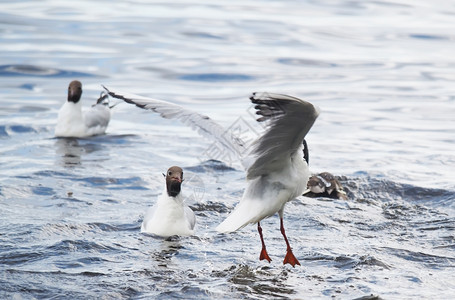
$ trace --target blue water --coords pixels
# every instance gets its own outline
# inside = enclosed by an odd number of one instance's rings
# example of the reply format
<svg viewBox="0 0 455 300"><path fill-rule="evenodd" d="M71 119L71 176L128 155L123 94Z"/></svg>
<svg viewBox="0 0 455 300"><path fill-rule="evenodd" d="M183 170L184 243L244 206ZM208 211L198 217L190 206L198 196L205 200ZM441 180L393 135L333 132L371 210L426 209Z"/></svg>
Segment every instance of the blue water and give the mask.
<svg viewBox="0 0 455 300"><path fill-rule="evenodd" d="M0 297L8 299L53 298L269 299L274 298L307 299L353 299L363 297L386 299L449 299L455 297L455 175L455 99L454 95L455 7L450 1L215 1L175 1L171 3L148 1L89 1L67 2L53 0L0 3ZM262 223L272 263L259 262L260 241L254 225L232 234L220 236L214 229L239 201L245 186L243 169L225 157L222 162L212 161L211 143L180 123L123 103L116 106L106 135L87 139L57 139L52 136L58 110L66 99L67 85L72 79L82 80L84 106L90 106L99 96L101 85L175 102L212 117L227 128L239 121L249 125L253 136L262 129L255 123L247 96L254 91L282 92L303 98L319 106L322 112L307 138L310 149L310 166L312 173L327 171L339 176L349 195L348 201L300 197L287 205L285 216L286 231L301 267L282 266L285 250L276 216ZM138 232L145 211L163 190L162 173L171 165L183 166L187 179L184 191L197 216L196 236L164 240Z"/></svg>

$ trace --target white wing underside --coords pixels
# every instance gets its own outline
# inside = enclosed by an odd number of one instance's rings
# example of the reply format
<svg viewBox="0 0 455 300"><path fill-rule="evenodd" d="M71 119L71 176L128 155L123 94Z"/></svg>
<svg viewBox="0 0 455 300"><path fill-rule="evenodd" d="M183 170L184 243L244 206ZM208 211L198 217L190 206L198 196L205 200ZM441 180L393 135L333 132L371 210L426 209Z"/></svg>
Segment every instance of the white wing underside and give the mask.
<svg viewBox="0 0 455 300"><path fill-rule="evenodd" d="M157 113L162 117L168 119L176 119L195 130L200 134L205 137L220 144L224 149L228 151L236 157L240 159L240 153L243 153L245 147L240 140L226 133L227 130L207 116L199 113L195 111L184 108L182 106L165 101L137 95L129 93L117 92L112 91L104 87L110 96L124 101L144 109L151 110Z"/></svg>
<svg viewBox="0 0 455 300"><path fill-rule="evenodd" d="M266 132L251 145L251 149L246 149L241 140L230 134L226 134L226 129L207 116L170 102L123 92L115 92L104 87L110 96L145 109L154 111L164 118L180 120L185 125L189 126L203 136L222 145L224 149L228 151L236 157L248 171L247 175L249 179L274 170L281 165L280 159L285 159L295 152L302 143L305 136L311 127L319 113L317 109L310 103L294 97L271 93L253 93L250 99L256 106L257 114L261 116L258 121L268 121L270 125ZM241 153L249 153L243 157Z"/></svg>

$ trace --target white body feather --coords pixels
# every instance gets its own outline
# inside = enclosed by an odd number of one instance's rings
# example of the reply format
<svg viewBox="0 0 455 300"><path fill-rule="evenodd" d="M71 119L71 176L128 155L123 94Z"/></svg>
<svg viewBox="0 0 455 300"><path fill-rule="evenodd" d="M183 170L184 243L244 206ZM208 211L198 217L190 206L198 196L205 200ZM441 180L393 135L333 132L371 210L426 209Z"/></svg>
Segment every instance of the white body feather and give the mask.
<svg viewBox="0 0 455 300"><path fill-rule="evenodd" d="M83 112L81 101L76 103L66 101L59 111L57 123L55 130L55 136L58 137L79 137L78 138L104 134L109 123L111 114L108 105L98 104Z"/></svg>
<svg viewBox="0 0 455 300"><path fill-rule="evenodd" d="M154 206L148 209L141 226L141 232L151 233L159 236L166 237L175 235L186 236L192 235L194 231L195 221L195 213L185 204L181 193L174 197L167 196L166 188L163 193L158 198Z"/></svg>
<svg viewBox="0 0 455 300"><path fill-rule="evenodd" d="M281 162L281 168L264 176L259 176L253 179L247 180L247 186L240 201L233 211L216 229L218 232L226 233L235 231L249 224L253 224L273 215L278 211L282 212L286 203L302 194L306 187L306 183L310 176L307 164L301 155L302 151L297 151L294 155L287 160Z"/></svg>

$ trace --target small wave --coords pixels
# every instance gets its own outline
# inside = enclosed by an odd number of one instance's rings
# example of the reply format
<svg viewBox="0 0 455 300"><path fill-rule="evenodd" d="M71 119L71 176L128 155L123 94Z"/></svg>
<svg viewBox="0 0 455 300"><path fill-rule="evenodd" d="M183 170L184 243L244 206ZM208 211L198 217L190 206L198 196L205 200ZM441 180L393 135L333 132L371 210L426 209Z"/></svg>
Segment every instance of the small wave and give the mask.
<svg viewBox="0 0 455 300"><path fill-rule="evenodd" d="M410 34L409 37L415 39L432 40L450 40L450 38L446 36L440 35L424 34L418 33L420 34Z"/></svg>
<svg viewBox="0 0 455 300"><path fill-rule="evenodd" d="M69 251L93 251L99 253L107 252L116 250L114 247L105 245L98 243L90 241L82 240L63 240L51 246L46 249L52 253L61 253L65 254Z"/></svg>
<svg viewBox="0 0 455 300"><path fill-rule="evenodd" d="M0 65L0 76L7 76L5 77L13 76L24 76L47 77L90 77L95 76L92 74L80 72L63 70L59 69L42 67L33 65Z"/></svg>
<svg viewBox="0 0 455 300"><path fill-rule="evenodd" d="M443 229L448 229L446 230L451 231L455 230L455 218L443 218L441 219L429 220L417 221L412 223L413 226L419 227L419 230L428 231L437 231Z"/></svg>
<svg viewBox="0 0 455 300"><path fill-rule="evenodd" d="M349 269L357 269L361 267L362 266L376 266L381 268L390 269L390 266L376 258L371 256L362 256L358 257L354 256L340 256L335 258L335 266L342 269L348 268Z"/></svg>
<svg viewBox="0 0 455 300"><path fill-rule="evenodd" d="M196 203L189 206L195 211L198 212L206 212L211 211L221 213L226 213L230 211L230 208L226 205L222 203L218 202L207 201L209 202L205 203Z"/></svg>
<svg viewBox="0 0 455 300"><path fill-rule="evenodd" d="M383 298L382 298L378 295L371 294L369 295L363 296L353 299L354 300L383 300Z"/></svg>
<svg viewBox="0 0 455 300"><path fill-rule="evenodd" d="M387 180L368 177L364 178L355 178L339 177L339 179L346 191L350 199L372 199L379 200L383 202L387 202L391 200L404 200L411 203L422 203L431 204L437 206L443 206L448 203L452 203L455 198L455 192L443 189L433 188L428 188L416 186L409 184L405 184Z"/></svg>
<svg viewBox="0 0 455 300"><path fill-rule="evenodd" d="M183 34L189 37L194 37L198 38L211 39L221 40L225 40L225 38L219 35L217 35L205 32L184 32Z"/></svg>
<svg viewBox="0 0 455 300"><path fill-rule="evenodd" d="M22 249L15 249L11 251L2 252L0 255L0 261L2 264L9 265L19 265L28 263L42 259L44 256L43 252L24 248Z"/></svg>
<svg viewBox="0 0 455 300"><path fill-rule="evenodd" d="M246 295L250 295L253 289L255 295L261 295L264 297L281 298L285 295L291 295L297 293L294 289L286 284L288 277L288 272L282 269L278 270L265 266L266 267L253 268L243 264L238 266L234 266L220 273L221 272L214 273L215 276L222 276L227 277L229 282L233 284L234 288Z"/></svg>
<svg viewBox="0 0 455 300"><path fill-rule="evenodd" d="M36 84L29 83L25 83L21 85L20 84L19 88L27 90L34 90L36 86Z"/></svg>
<svg viewBox="0 0 455 300"><path fill-rule="evenodd" d="M6 126L2 125L0 125L0 138L4 138L9 137L9 136L6 130Z"/></svg>
<svg viewBox="0 0 455 300"><path fill-rule="evenodd" d="M190 286L183 283L183 287L179 290L171 291L166 291L161 293L156 297L159 299L187 299L191 298L193 299L200 298L202 299L207 298L211 298L212 294L212 293L205 289L201 287ZM182 295L186 295L183 298Z"/></svg>
<svg viewBox="0 0 455 300"><path fill-rule="evenodd" d="M46 196L51 196L56 194L54 190L52 188L41 186L35 186L37 187L32 187L32 191L35 195Z"/></svg>
<svg viewBox="0 0 455 300"><path fill-rule="evenodd" d="M24 113L31 113L44 112L49 110L49 108L36 106L30 105L26 105L19 108L19 112Z"/></svg>
<svg viewBox="0 0 455 300"><path fill-rule="evenodd" d="M300 66L321 67L323 68L339 66L335 63L326 62L317 60L306 59L292 58L280 58L276 60L282 64L288 65L299 66Z"/></svg>
<svg viewBox="0 0 455 300"><path fill-rule="evenodd" d="M249 81L254 79L254 77L252 76L242 74L228 73L199 73L197 74L187 74L179 76L179 79L189 81L215 82L238 81Z"/></svg>
<svg viewBox="0 0 455 300"><path fill-rule="evenodd" d="M68 235L77 236L82 236L88 233L102 234L104 233L122 231L129 230L134 225L128 224L115 225L103 223L72 224L64 223L59 223L57 224L46 224L42 226L41 230L41 234L47 237L52 236L70 236Z"/></svg>
<svg viewBox="0 0 455 300"><path fill-rule="evenodd" d="M201 173L217 171L235 171L235 169L220 161L216 160L210 159L199 164L199 165L187 167L184 169L194 172Z"/></svg>
<svg viewBox="0 0 455 300"><path fill-rule="evenodd" d="M13 134L32 133L37 133L36 129L30 126L18 125L0 125L0 138L5 137L9 137Z"/></svg>
<svg viewBox="0 0 455 300"><path fill-rule="evenodd" d="M104 177L90 176L92 177L75 178L74 181L79 181L87 183L93 186L110 186L111 189L115 189L115 186L119 186L123 189L128 189L147 190L147 188L143 187L143 180L139 177L118 178L108 177Z"/></svg>
<svg viewBox="0 0 455 300"><path fill-rule="evenodd" d="M322 261L333 262L334 266L341 269L354 269L358 268L362 266L375 266L387 269L390 269L390 266L376 258L371 256L365 255L361 256L355 255L343 255L334 257L330 255L317 253L314 253L304 258L307 261Z"/></svg>
<svg viewBox="0 0 455 300"><path fill-rule="evenodd" d="M38 171L32 174L35 176L40 177L68 177L68 178L72 177L72 174L63 172L56 171L50 170L45 170L41 171Z"/></svg>
<svg viewBox="0 0 455 300"><path fill-rule="evenodd" d="M455 257L443 256L436 255L434 254L426 253L422 251L415 251L404 249L385 247L383 248L393 255L404 259L410 261L422 263L427 266L433 269L438 269L447 266L455 266Z"/></svg>
<svg viewBox="0 0 455 300"><path fill-rule="evenodd" d="M78 140L86 140L96 142L94 141L109 144L115 144L117 145L128 144L132 141L128 140L131 138L137 138L138 136L139 135L131 134L107 134L103 135L100 135L89 138L82 138Z"/></svg>

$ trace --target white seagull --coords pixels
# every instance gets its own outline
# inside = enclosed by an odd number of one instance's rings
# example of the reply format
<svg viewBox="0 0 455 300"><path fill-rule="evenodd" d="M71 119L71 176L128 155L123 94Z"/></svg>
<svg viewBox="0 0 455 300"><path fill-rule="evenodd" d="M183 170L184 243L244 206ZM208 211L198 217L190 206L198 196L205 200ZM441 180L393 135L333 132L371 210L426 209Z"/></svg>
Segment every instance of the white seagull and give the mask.
<svg viewBox="0 0 455 300"><path fill-rule="evenodd" d="M247 186L239 203L231 214L216 228L219 232L226 233L235 231L249 224L257 223L262 246L260 260L271 260L266 250L261 228L260 221L278 212L280 217L280 229L287 246L287 252L283 264L300 265L293 253L285 233L283 222L283 215L285 204L289 201L301 195L305 189L310 175L307 162L304 158L308 159L308 151L304 138L314 123L319 114L319 109L310 103L295 97L285 95L263 92L265 93L253 93L250 98L251 102L255 104L256 114L260 115L259 122L267 121L269 125L265 133L253 143L246 156L240 158L246 170ZM105 88L110 96L120 99L144 109L153 110L165 118L176 118L196 129L203 135L214 138L235 154L244 153L237 150L245 147L240 140L226 133L225 129L206 116L165 101L130 94L113 92Z"/></svg>
<svg viewBox="0 0 455 300"><path fill-rule="evenodd" d="M184 236L188 236L193 234L196 221L194 212L185 203L181 191L181 186L183 179L183 171L179 166L174 166L169 168L165 176L165 187L163 192L158 198L154 206L148 209L141 226L141 232L151 233L163 237L167 237L175 235Z"/></svg>
<svg viewBox="0 0 455 300"><path fill-rule="evenodd" d="M57 124L55 128L55 137L72 137L79 138L97 135L104 134L109 123L111 115L109 104L107 100L107 96L102 94L95 104L86 111L82 111L82 104L80 100L82 93L82 85L80 81L74 80L69 84L68 91L68 96L67 100L61 108L58 114Z"/></svg>

